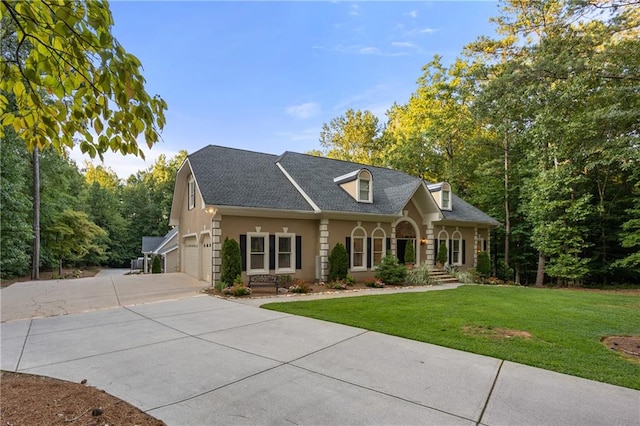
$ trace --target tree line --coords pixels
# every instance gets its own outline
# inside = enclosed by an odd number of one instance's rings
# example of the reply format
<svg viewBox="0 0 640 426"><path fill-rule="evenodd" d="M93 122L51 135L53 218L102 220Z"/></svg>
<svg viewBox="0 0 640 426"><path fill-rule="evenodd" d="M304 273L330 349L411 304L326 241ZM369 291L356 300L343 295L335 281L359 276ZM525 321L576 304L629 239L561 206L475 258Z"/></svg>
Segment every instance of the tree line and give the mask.
<svg viewBox="0 0 640 426"><path fill-rule="evenodd" d="M529 284L592 285L637 281L640 277L640 25L640 1L563 0L529 1L503 0L500 15L494 18L498 37L481 37L464 48L457 59L446 66L438 55L424 66L415 91L405 104L394 104L387 112L387 121L383 124L369 111L351 110L325 124L319 137L323 149L310 153L381 166L389 166L433 182L449 180L455 192L503 223L492 232L493 269L501 278Z"/></svg>
<svg viewBox="0 0 640 426"><path fill-rule="evenodd" d="M59 151L49 148L39 152L40 183L40 229L41 247L39 269L52 269L90 265L117 267L129 267L131 259L141 255L141 241L143 236L164 236L169 230L169 218L176 172L188 154L184 150L171 159L161 154L152 165L123 181L108 167L85 162L80 168L72 161L60 155ZM32 224L33 212L33 155L11 129L7 129L0 145L0 202L2 206L0 222L0 271L2 280L29 274L31 270L34 233Z"/></svg>

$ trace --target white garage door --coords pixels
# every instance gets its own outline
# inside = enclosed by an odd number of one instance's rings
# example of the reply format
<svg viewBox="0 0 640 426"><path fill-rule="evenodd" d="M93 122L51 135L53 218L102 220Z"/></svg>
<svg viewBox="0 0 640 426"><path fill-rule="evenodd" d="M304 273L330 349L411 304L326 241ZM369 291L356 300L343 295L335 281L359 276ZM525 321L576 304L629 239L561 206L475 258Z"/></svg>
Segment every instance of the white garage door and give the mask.
<svg viewBox="0 0 640 426"><path fill-rule="evenodd" d="M183 250L184 256L184 272L194 277L199 279L199 249L196 237L189 237L184 240Z"/></svg>

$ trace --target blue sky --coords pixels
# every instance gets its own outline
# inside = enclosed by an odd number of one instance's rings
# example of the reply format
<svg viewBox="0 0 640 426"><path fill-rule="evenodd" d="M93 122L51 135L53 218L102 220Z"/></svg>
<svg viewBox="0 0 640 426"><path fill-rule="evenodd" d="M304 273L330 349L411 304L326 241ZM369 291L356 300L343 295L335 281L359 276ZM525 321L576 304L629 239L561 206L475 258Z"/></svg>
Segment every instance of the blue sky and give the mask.
<svg viewBox="0 0 640 426"><path fill-rule="evenodd" d="M422 67L436 54L442 55L446 64L459 55L463 46L481 35L492 35L495 27L487 21L499 11L495 1L375 2L286 1L282 2L214 1L139 2L111 1L111 8L115 23L113 33L122 45L142 61L148 93L161 95L168 102L167 121L162 141L146 153L147 162L118 154L105 156L105 163L123 178L150 166L159 154L174 155L182 148L192 153L210 143L276 154L289 150L303 152L321 148L318 139L322 124L344 113L349 108L370 110L385 122L385 112L394 102L405 103L414 90ZM80 165L87 158L73 152L72 157Z"/></svg>

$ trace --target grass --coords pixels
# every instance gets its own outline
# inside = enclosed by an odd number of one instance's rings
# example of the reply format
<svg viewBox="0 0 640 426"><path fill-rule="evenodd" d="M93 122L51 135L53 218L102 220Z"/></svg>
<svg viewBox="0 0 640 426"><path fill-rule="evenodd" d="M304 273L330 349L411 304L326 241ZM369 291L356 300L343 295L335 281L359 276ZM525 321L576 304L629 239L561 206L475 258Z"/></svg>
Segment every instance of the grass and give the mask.
<svg viewBox="0 0 640 426"><path fill-rule="evenodd" d="M599 340L607 335L640 335L640 296L634 295L508 287L464 286L454 290L417 293L409 293L269 304L262 306L268 309L329 321L498 358L603 382L640 390L640 363L628 359L604 346ZM501 329L530 333L531 337L504 337Z"/></svg>

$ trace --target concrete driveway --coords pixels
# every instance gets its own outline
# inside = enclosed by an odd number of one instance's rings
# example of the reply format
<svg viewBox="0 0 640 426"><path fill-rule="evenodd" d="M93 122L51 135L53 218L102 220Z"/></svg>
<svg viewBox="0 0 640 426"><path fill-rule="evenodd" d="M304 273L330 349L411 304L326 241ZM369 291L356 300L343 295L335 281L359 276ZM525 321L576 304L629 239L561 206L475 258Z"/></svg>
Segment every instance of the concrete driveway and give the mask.
<svg viewBox="0 0 640 426"><path fill-rule="evenodd" d="M640 392L491 358L336 324L269 311L228 300L201 295L172 301L125 306L90 312L2 323L1 369L45 375L77 382L87 378L88 383L123 399L172 425L247 424L347 424L580 425L640 425ZM12 298L2 289L3 309Z"/></svg>
<svg viewBox="0 0 640 426"><path fill-rule="evenodd" d="M181 273L135 275L126 275L129 269L107 269L99 272L95 277L78 279L33 281L16 283L0 290L1 308L1 322L23 319L64 315L121 306L192 297L208 284Z"/></svg>

